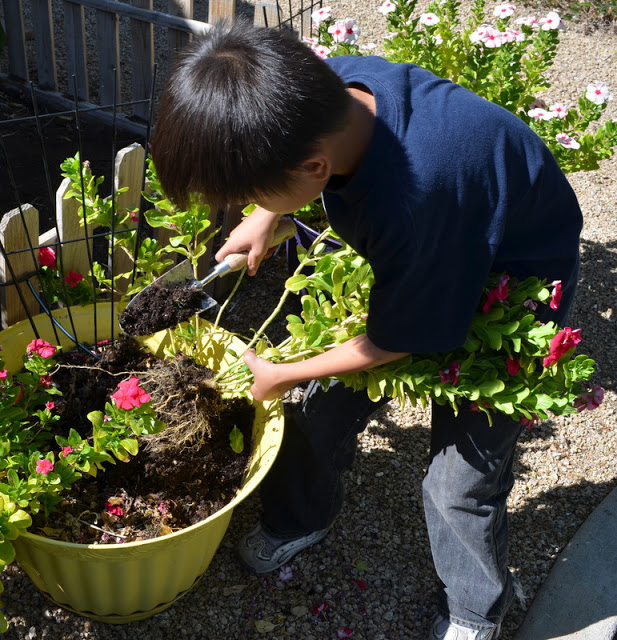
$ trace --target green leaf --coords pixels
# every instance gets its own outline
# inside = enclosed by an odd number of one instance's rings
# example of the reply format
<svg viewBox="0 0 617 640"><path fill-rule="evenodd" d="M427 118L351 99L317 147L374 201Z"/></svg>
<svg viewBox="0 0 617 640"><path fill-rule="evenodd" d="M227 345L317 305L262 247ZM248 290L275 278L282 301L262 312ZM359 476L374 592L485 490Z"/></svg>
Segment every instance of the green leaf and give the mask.
<svg viewBox="0 0 617 640"><path fill-rule="evenodd" d="M6 565L11 564L15 557L15 552L14 548L12 544L9 540L5 540L0 543L0 562Z"/></svg>
<svg viewBox="0 0 617 640"><path fill-rule="evenodd" d="M483 383L478 386L478 390L482 396L489 397L504 390L505 386L504 382L500 380L492 380Z"/></svg>
<svg viewBox="0 0 617 640"><path fill-rule="evenodd" d="M285 283L285 288L292 292L297 292L307 287L308 281L307 277L300 274L298 274L287 279Z"/></svg>
<svg viewBox="0 0 617 640"><path fill-rule="evenodd" d="M235 453L240 454L244 449L244 437L241 431L235 426L234 427L229 436L231 448Z"/></svg>

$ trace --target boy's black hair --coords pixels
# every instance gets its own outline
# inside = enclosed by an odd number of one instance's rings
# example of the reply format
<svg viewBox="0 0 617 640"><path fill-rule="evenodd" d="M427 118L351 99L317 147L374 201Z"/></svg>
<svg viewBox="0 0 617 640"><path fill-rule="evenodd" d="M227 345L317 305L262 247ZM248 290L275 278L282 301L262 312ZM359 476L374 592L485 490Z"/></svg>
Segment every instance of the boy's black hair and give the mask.
<svg viewBox="0 0 617 640"><path fill-rule="evenodd" d="M342 80L317 55L291 33L276 29L255 27L243 21L217 23L203 36L188 45L180 54L163 94L151 146L154 163L163 188L168 196L180 206L185 206L191 193L198 193L204 201L218 208L233 203L249 203L258 195L277 195L287 192L293 181L290 172L313 152L319 139L344 128L351 102Z"/></svg>

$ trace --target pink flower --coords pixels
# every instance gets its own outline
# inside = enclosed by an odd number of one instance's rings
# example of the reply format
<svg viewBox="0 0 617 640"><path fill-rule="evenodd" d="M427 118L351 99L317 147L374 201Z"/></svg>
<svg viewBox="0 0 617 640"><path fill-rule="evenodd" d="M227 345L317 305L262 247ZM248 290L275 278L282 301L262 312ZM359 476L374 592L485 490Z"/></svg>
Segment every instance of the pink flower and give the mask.
<svg viewBox="0 0 617 640"><path fill-rule="evenodd" d="M55 408L55 403L51 401L48 401L45 406L46 408L47 409L51 411L52 410Z"/></svg>
<svg viewBox="0 0 617 640"><path fill-rule="evenodd" d="M508 43L513 42L522 42L526 40L524 33L515 30L507 27L503 35L504 42Z"/></svg>
<svg viewBox="0 0 617 640"><path fill-rule="evenodd" d="M328 31L332 36L335 42L354 44L356 43L360 34L360 30L355 19L347 18L348 19L336 21L335 24L328 27Z"/></svg>
<svg viewBox="0 0 617 640"><path fill-rule="evenodd" d="M0 380L2 380L6 379L8 375L8 371L6 369L2 369L1 371L0 369Z"/></svg>
<svg viewBox="0 0 617 640"><path fill-rule="evenodd" d="M46 475L54 469L54 464L50 460L46 459L41 460L37 461L36 468L36 472L41 474Z"/></svg>
<svg viewBox="0 0 617 640"><path fill-rule="evenodd" d="M504 301L508 295L508 288L507 284L510 278L509 276L504 274L499 279L496 287L490 290L486 301L482 309L484 313L489 313L492 306L496 301Z"/></svg>
<svg viewBox="0 0 617 640"><path fill-rule="evenodd" d="M494 10L494 15L501 18L506 18L512 16L516 7L514 4L508 3L504 3L496 6Z"/></svg>
<svg viewBox="0 0 617 640"><path fill-rule="evenodd" d="M390 0L386 0L378 9L378 11L384 15L386 15L396 10L396 4Z"/></svg>
<svg viewBox="0 0 617 640"><path fill-rule="evenodd" d="M508 374L512 376L516 375L521 368L521 364L518 360L508 357L506 360Z"/></svg>
<svg viewBox="0 0 617 640"><path fill-rule="evenodd" d="M311 15L312 20L313 24L317 25L331 17L331 6L326 6L328 7L323 7L314 11Z"/></svg>
<svg viewBox="0 0 617 640"><path fill-rule="evenodd" d="M46 246L39 249L39 261L40 265L44 267L48 267L52 269L56 269L56 255L54 251L51 247Z"/></svg>
<svg viewBox="0 0 617 640"><path fill-rule="evenodd" d="M560 133L555 136L555 138L559 144L566 148L573 149L580 149L580 144L572 138L565 133Z"/></svg>
<svg viewBox="0 0 617 640"><path fill-rule="evenodd" d="M524 426L527 426L529 430L533 427L536 422L537 422L538 418L538 417L534 415L530 418L522 417L519 422Z"/></svg>
<svg viewBox="0 0 617 640"><path fill-rule="evenodd" d="M486 33L489 28L489 25L483 24L476 31L472 32L469 36L470 41L474 43L482 41L482 40Z"/></svg>
<svg viewBox="0 0 617 640"><path fill-rule="evenodd" d="M107 513L120 517L124 516L124 512L121 506L118 505L114 505L109 502L106 502L106 509Z"/></svg>
<svg viewBox="0 0 617 640"><path fill-rule="evenodd" d="M139 219L139 216L138 211L131 211L130 210L129 215L131 219L134 223L138 223Z"/></svg>
<svg viewBox="0 0 617 640"><path fill-rule="evenodd" d="M567 327L558 332L552 339L550 345L550 354L543 359L543 365L547 368L557 363L572 349L581 342L581 329L572 330L571 328Z"/></svg>
<svg viewBox="0 0 617 640"><path fill-rule="evenodd" d="M150 394L146 393L139 385L139 379L133 375L127 380L123 381L118 384L119 390L110 396L115 400L117 408L128 410L139 407L143 404L149 402L151 398Z"/></svg>
<svg viewBox="0 0 617 640"><path fill-rule="evenodd" d="M560 119L566 118L569 110L567 106L561 103L554 103L550 108L550 112Z"/></svg>
<svg viewBox="0 0 617 640"><path fill-rule="evenodd" d="M46 359L47 358L53 357L56 352L56 347L52 345L48 342L39 338L34 340L29 343L27 347L27 351L28 355L36 354Z"/></svg>
<svg viewBox="0 0 617 640"><path fill-rule="evenodd" d="M551 111L541 108L535 108L528 111L527 114L530 118L532 118L536 121L548 121L554 118L555 114Z"/></svg>
<svg viewBox="0 0 617 640"><path fill-rule="evenodd" d="M599 407L604 398L604 390L599 384L594 384L590 392L580 394L573 404L577 409L580 412L584 410L593 410Z"/></svg>
<svg viewBox="0 0 617 640"><path fill-rule="evenodd" d="M561 281L554 281L552 284L553 288L551 300L549 305L551 309L556 310L559 308L561 302L562 294L562 285Z"/></svg>
<svg viewBox="0 0 617 640"><path fill-rule="evenodd" d="M52 384L51 376L49 375L42 375L40 378L39 384L45 388L50 388Z"/></svg>
<svg viewBox="0 0 617 640"><path fill-rule="evenodd" d="M504 40L504 34L498 30L491 27L488 27L480 38L487 48L498 48L503 44Z"/></svg>
<svg viewBox="0 0 617 640"><path fill-rule="evenodd" d="M549 12L546 17L540 19L539 24L541 25L541 29L545 31L549 30L553 30L563 28L562 22L560 16L555 12Z"/></svg>
<svg viewBox="0 0 617 640"><path fill-rule="evenodd" d="M337 630L337 638L340 639L348 638L352 636L354 631L348 628L341 628Z"/></svg>
<svg viewBox="0 0 617 640"><path fill-rule="evenodd" d="M612 99L612 96L606 82L597 81L597 82L589 84L586 91L585 97L592 102L598 105L600 105Z"/></svg>
<svg viewBox="0 0 617 640"><path fill-rule="evenodd" d="M458 378L460 371L460 365L458 361L453 361L449 368L443 371L438 371L441 378L441 382L445 384L449 382L455 387L458 382Z"/></svg>
<svg viewBox="0 0 617 640"><path fill-rule="evenodd" d="M70 270L68 275L64 279L65 282L68 283L70 288L74 288L77 284L83 280L84 276L80 273Z"/></svg>
<svg viewBox="0 0 617 640"><path fill-rule="evenodd" d="M315 54L320 58L323 59L327 58L330 54L332 50L324 45L318 45L312 48L312 49Z"/></svg>
<svg viewBox="0 0 617 640"><path fill-rule="evenodd" d="M527 17L522 17L515 20L516 24L524 25L530 27L532 27L537 26L538 22L535 16L525 16Z"/></svg>
<svg viewBox="0 0 617 640"><path fill-rule="evenodd" d="M61 452L60 455L64 457L68 456L69 454L73 452L73 451L72 447L68 446L64 447L63 447Z"/></svg>
<svg viewBox="0 0 617 640"><path fill-rule="evenodd" d="M440 22L439 17L435 13L430 12L424 13L420 16L419 21L422 24L426 26L432 26Z"/></svg>

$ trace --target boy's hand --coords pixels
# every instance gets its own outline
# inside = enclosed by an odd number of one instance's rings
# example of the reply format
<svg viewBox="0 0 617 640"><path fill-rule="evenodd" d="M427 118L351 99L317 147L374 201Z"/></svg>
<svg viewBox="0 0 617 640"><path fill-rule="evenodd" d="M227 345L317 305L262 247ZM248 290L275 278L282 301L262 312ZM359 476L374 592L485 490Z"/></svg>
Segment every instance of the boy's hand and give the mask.
<svg viewBox="0 0 617 640"><path fill-rule="evenodd" d="M251 276L255 275L261 263L266 256L274 250L270 248L272 242L275 228L281 215L270 212L258 206L253 212L231 231L229 239L219 250L215 255L217 262L222 261L228 254L248 252L247 273Z"/></svg>
<svg viewBox="0 0 617 640"><path fill-rule="evenodd" d="M249 390L256 401L265 401L277 399L294 386L293 382L286 381L281 383L277 381L277 369L280 365L269 362L258 357L252 348L244 353L243 360L253 374L254 378L254 383Z"/></svg>

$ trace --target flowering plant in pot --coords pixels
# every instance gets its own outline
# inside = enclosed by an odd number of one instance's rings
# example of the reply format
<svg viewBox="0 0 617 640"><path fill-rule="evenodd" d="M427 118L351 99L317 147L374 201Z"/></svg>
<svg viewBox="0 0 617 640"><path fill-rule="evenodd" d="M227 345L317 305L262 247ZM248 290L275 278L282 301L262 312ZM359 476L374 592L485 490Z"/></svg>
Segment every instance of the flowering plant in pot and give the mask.
<svg viewBox="0 0 617 640"><path fill-rule="evenodd" d="M491 424L493 412L504 413L529 426L537 420L596 408L603 400L603 390L591 382L595 368L594 361L582 354L572 357L581 339L581 329L560 328L552 322L541 323L536 316L542 305L558 308L561 297L561 282L546 283L535 278L518 281L507 274L491 274L463 347L449 352L409 356L367 371L341 376L342 382L355 389L365 389L371 399L396 398L403 407L406 402L425 407L429 398L441 405L449 404L457 414L461 410L482 411ZM343 242L340 250L328 251L323 241L333 233L325 230L303 255L296 273L288 279L283 297L272 315L257 332L251 343L259 355L274 362L291 362L317 355L365 332L370 290L374 280L370 265ZM289 336L278 345L271 345L263 337L265 329L282 307L286 296L301 291L302 314L287 316ZM240 362L218 374L223 384L246 389L251 385L251 372ZM302 270L306 265L313 269L308 275Z"/></svg>
<svg viewBox="0 0 617 640"><path fill-rule="evenodd" d="M0 333L3 348L0 372L0 564L2 569L15 558L37 586L57 603L76 612L109 622L130 622L163 610L195 584L205 571L224 534L235 505L255 488L272 462L280 444L282 417L279 403L245 403L223 393L208 378L229 359L227 347L242 348L236 337L196 316L189 324L140 339L128 350L139 352L138 360L119 361L87 387L110 387L100 404L94 407L78 372L102 372L101 362L117 357L116 344L129 341L98 340L118 334L117 316L123 305L102 301L115 295L118 274L94 263L88 275L74 283L85 287L86 296L74 295L61 266L61 252L45 246L39 250L40 278L46 303L60 302L64 307L21 322ZM110 249L137 253L141 278L127 289L129 293L151 281L155 273L174 261L166 256L180 253L195 265L206 249L209 211L205 206L180 212L158 191L155 170L150 166L147 196L155 206L147 214L152 224L172 230L167 244L152 242L136 247L134 220L97 193L100 182L77 156L63 164L75 187L68 197L78 198L85 223L124 229L125 242ZM130 504L116 492L108 497L100 490L103 505L98 510L81 506L78 498L94 480L98 486L119 467L121 480L143 459L164 461L190 447L194 455L176 455L183 459L198 459L197 467L212 497L201 501L207 511L192 509L196 517L183 518L174 499L161 498L155 504L132 496ZM216 416L224 416L222 444L227 459L225 484L216 494L214 475L220 472L222 461L203 456ZM141 532L132 524L136 518L153 511L153 524ZM58 334L56 327L71 324L72 333ZM78 404L84 407L77 422L72 411ZM90 301L96 291L96 305L73 306ZM95 360L83 361L88 348ZM0 629L6 630L6 618L0 618ZM68 371L71 375L63 386L61 379ZM178 491L191 492L178 481ZM135 584L140 574L148 584Z"/></svg>

